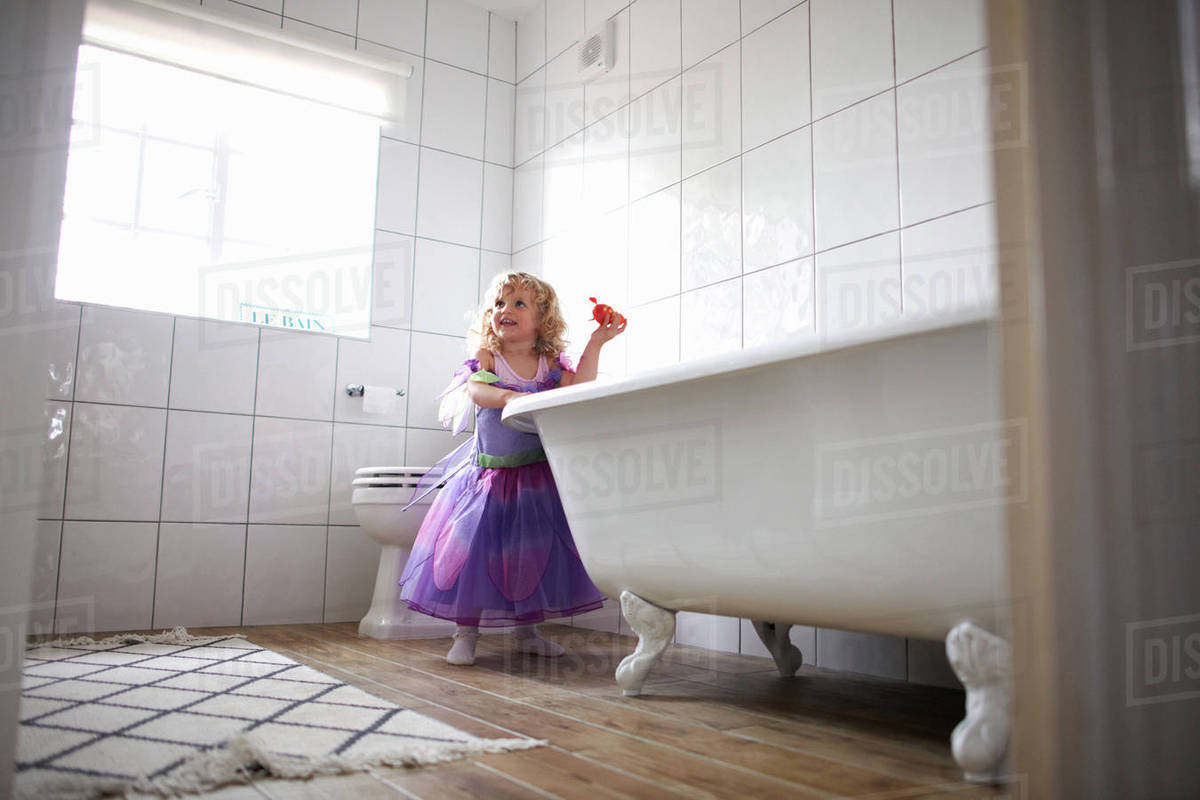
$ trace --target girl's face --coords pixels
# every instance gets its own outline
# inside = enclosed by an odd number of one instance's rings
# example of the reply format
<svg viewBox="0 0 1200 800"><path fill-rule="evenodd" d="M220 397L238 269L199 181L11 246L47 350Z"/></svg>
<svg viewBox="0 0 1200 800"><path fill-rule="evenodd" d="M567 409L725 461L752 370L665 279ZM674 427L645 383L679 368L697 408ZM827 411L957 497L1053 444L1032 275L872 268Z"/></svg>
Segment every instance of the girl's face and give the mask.
<svg viewBox="0 0 1200 800"><path fill-rule="evenodd" d="M496 301L492 310L491 325L492 329L501 342L506 345L532 346L536 341L539 332L540 318L532 290L523 288L506 290Z"/></svg>

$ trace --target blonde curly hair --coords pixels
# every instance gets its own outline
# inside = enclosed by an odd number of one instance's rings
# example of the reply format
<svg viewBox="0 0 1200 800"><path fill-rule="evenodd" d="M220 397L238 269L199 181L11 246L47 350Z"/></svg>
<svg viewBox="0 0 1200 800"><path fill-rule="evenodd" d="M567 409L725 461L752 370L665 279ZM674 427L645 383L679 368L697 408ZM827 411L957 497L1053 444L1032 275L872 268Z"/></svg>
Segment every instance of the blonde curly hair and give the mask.
<svg viewBox="0 0 1200 800"><path fill-rule="evenodd" d="M470 330L468 345L470 351L482 350L495 351L500 349L500 342L491 326L492 314L496 303L506 292L522 289L532 291L539 316L539 332L533 348L538 355L556 356L565 350L567 343L564 337L567 326L555 291L549 283L529 273L513 271L498 275L484 294L482 305L476 323Z"/></svg>

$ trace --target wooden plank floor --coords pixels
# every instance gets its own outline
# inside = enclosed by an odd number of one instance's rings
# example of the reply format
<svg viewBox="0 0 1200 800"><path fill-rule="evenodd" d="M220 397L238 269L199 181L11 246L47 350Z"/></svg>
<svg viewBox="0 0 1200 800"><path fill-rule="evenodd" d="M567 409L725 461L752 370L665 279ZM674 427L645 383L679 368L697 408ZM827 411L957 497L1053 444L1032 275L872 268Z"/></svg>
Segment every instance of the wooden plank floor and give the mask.
<svg viewBox="0 0 1200 800"><path fill-rule="evenodd" d="M635 647L635 638L561 626L542 625L543 634L568 648L564 658L546 659L511 653L508 635L481 636L474 667L452 667L443 660L449 640L380 641L358 636L355 623L195 629L194 634L237 633L367 691L482 737L526 736L548 740L548 747L486 756L420 769L391 769L305 781L261 781L208 794L226 800L274 798L760 798L1015 798L1013 787L964 785L950 756L947 737L963 713L963 693L806 667L794 678L780 678L770 660L671 646L637 699L622 697L612 676L617 663Z"/></svg>

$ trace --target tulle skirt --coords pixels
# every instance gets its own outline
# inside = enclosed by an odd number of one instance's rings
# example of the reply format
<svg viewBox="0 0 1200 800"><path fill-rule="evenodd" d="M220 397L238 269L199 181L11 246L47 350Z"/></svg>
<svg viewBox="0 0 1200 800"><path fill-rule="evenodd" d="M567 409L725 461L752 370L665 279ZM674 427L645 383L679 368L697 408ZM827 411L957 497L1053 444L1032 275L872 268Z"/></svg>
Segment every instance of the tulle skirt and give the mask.
<svg viewBox="0 0 1200 800"><path fill-rule="evenodd" d="M464 625L499 626L536 623L548 618L567 616L599 608L605 598L587 576L574 544L549 465L541 462L514 468L465 467L447 483L426 514L401 580L401 599L417 611Z"/></svg>

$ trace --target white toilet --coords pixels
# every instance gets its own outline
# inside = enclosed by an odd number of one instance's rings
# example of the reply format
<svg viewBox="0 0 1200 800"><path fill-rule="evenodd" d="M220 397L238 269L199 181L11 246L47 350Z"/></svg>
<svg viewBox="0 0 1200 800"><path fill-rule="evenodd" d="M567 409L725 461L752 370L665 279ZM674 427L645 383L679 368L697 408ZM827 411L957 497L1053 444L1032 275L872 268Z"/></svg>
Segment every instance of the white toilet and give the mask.
<svg viewBox="0 0 1200 800"><path fill-rule="evenodd" d="M371 608L361 621L358 629L360 634L379 639L432 638L451 635L456 627L453 623L428 616L412 610L399 600L398 580L402 573L424 516L440 489L435 489L406 512L400 511L409 501L418 480L427 468L417 467L365 467L356 470L352 500L355 514L363 531L382 545L382 549Z"/></svg>

